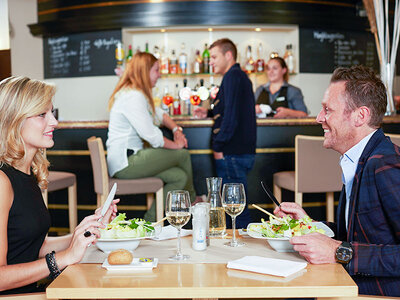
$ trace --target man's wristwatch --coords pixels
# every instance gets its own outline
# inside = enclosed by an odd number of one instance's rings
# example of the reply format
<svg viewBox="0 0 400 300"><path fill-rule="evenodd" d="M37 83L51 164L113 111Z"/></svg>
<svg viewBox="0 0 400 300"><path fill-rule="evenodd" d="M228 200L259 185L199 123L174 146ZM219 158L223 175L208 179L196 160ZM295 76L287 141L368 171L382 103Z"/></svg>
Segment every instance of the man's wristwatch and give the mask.
<svg viewBox="0 0 400 300"><path fill-rule="evenodd" d="M172 133L174 133L178 130L182 131L183 130L182 127L178 126L177 126L172 129Z"/></svg>
<svg viewBox="0 0 400 300"><path fill-rule="evenodd" d="M345 264L349 263L353 256L353 250L350 243L348 242L342 242L338 247L336 250L336 261L340 263Z"/></svg>

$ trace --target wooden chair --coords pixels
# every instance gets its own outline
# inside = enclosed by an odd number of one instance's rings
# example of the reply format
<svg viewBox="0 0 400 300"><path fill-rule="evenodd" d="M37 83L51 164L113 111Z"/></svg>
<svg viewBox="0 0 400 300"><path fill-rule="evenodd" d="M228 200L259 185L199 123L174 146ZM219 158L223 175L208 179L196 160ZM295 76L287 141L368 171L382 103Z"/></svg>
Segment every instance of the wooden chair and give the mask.
<svg viewBox="0 0 400 300"><path fill-rule="evenodd" d="M386 136L389 136L392 142L397 145L400 146L400 134L389 134L385 133Z"/></svg>
<svg viewBox="0 0 400 300"><path fill-rule="evenodd" d="M311 136L297 135L295 139L295 171L284 171L273 174L273 187L275 196L281 203L281 188L295 192L295 202L302 206L302 197L303 193L326 193L326 211L328 221L334 221L334 196L333 192L342 190L341 172L342 173L339 163L340 154L335 151L323 148L324 137L316 136Z"/></svg>
<svg viewBox="0 0 400 300"><path fill-rule="evenodd" d="M47 190L43 191L42 193L46 207L48 204L48 192L51 192L63 189L68 188L68 200L69 222L69 227L71 234L77 226L77 183L75 174L69 172L55 171L49 171L48 186Z"/></svg>
<svg viewBox="0 0 400 300"><path fill-rule="evenodd" d="M98 206L102 205L105 201L111 187L116 182L118 186L116 195L141 194L146 194L147 205L147 209L150 208L154 200L154 192L156 195L156 217L157 221L163 219L163 188L164 184L162 180L156 177L152 177L137 179L118 179L109 177L103 144L101 139L93 136L87 139L88 147L90 152L93 174L95 192L97 193L97 204Z"/></svg>

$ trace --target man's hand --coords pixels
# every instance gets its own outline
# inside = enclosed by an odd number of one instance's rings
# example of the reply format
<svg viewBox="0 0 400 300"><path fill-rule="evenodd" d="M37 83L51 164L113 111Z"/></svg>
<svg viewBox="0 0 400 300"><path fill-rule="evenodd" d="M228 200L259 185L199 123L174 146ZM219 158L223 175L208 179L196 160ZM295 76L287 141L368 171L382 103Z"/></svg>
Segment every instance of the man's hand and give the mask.
<svg viewBox="0 0 400 300"><path fill-rule="evenodd" d="M184 148L187 148L188 146L187 140L185 136L181 130L176 130L173 134L174 138L174 142L176 142L180 143L180 141L184 140Z"/></svg>
<svg viewBox="0 0 400 300"><path fill-rule="evenodd" d="M217 160L222 159L224 158L223 153L224 152L214 152L213 155L214 155L214 159Z"/></svg>
<svg viewBox="0 0 400 300"><path fill-rule="evenodd" d="M323 234L319 233L311 233L303 236L295 236L290 239L290 243L294 246L294 250L299 252L307 261L314 264L336 263L336 250L341 243L342 242L333 239Z"/></svg>
<svg viewBox="0 0 400 300"><path fill-rule="evenodd" d="M204 119L205 118L207 117L208 110L206 108L202 107L197 107L193 112L195 117Z"/></svg>
<svg viewBox="0 0 400 300"><path fill-rule="evenodd" d="M276 207L274 211L274 214L280 217L287 216L285 215L290 215L292 218L297 220L307 216L306 212L304 210L301 206L296 203L292 202L282 202L280 206L281 207Z"/></svg>

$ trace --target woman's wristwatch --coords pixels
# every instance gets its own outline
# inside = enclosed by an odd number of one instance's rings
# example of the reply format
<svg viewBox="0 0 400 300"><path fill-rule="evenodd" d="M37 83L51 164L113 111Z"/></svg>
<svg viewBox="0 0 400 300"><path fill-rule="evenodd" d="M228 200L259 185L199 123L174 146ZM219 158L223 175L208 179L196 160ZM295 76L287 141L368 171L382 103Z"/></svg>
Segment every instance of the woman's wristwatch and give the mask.
<svg viewBox="0 0 400 300"><path fill-rule="evenodd" d="M178 126L177 126L172 129L172 133L174 133L178 130L183 131L182 127Z"/></svg>

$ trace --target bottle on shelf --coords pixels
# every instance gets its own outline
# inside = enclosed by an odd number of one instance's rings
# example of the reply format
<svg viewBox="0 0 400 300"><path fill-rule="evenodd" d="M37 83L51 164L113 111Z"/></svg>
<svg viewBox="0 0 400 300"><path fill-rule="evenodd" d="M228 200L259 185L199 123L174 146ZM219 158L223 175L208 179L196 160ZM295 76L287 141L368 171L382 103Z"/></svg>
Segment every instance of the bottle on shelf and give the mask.
<svg viewBox="0 0 400 300"><path fill-rule="evenodd" d="M124 61L124 51L123 46L121 42L118 42L116 46L115 52L115 56L117 64L117 67L121 67L123 65Z"/></svg>
<svg viewBox="0 0 400 300"><path fill-rule="evenodd" d="M202 54L203 66L203 72L206 73L210 73L210 54L209 52L207 42L205 45L205 48Z"/></svg>
<svg viewBox="0 0 400 300"><path fill-rule="evenodd" d="M161 54L161 74L168 74L169 72L169 59L163 47Z"/></svg>
<svg viewBox="0 0 400 300"><path fill-rule="evenodd" d="M179 56L179 73L182 74L187 74L188 72L188 62L187 55L185 51L185 43L182 43L181 46L181 52Z"/></svg>
<svg viewBox="0 0 400 300"><path fill-rule="evenodd" d="M288 68L288 72L290 73L294 73L294 57L292 51L292 44L288 44L286 47L286 51L283 57L286 63Z"/></svg>
<svg viewBox="0 0 400 300"><path fill-rule="evenodd" d="M139 45L136 49L136 53L140 53L141 51L140 46Z"/></svg>
<svg viewBox="0 0 400 300"><path fill-rule="evenodd" d="M200 54L200 51L198 50L196 50L196 56L194 62L193 69L193 73L200 74L198 73L203 73L203 60Z"/></svg>
<svg viewBox="0 0 400 300"><path fill-rule="evenodd" d="M175 89L173 101L173 114L174 116L179 115L181 115L181 106L179 98L179 88L177 83L175 86Z"/></svg>
<svg viewBox="0 0 400 300"><path fill-rule="evenodd" d="M181 111L182 115L190 115L190 100L192 92L190 88L188 87L187 86L187 80L186 77L183 81L183 87L179 92L179 97L181 101Z"/></svg>
<svg viewBox="0 0 400 300"><path fill-rule="evenodd" d="M126 62L129 62L132 58L133 55L132 50L132 45L129 45L128 49L128 53L126 58Z"/></svg>
<svg viewBox="0 0 400 300"><path fill-rule="evenodd" d="M265 69L265 62L263 58L263 50L262 43L260 43L258 49L258 58L256 62L256 72L263 72Z"/></svg>
<svg viewBox="0 0 400 300"><path fill-rule="evenodd" d="M169 66L169 73L172 74L177 74L178 72L178 61L177 57L175 53L175 50L172 50L171 53L170 61Z"/></svg>
<svg viewBox="0 0 400 300"><path fill-rule="evenodd" d="M249 44L247 48L246 55L247 59L246 60L245 69L246 73L253 73L254 71L254 64L255 64L254 60L252 56L252 52L251 47Z"/></svg>
<svg viewBox="0 0 400 300"><path fill-rule="evenodd" d="M156 44L153 49L153 54L156 58L156 59L160 60L161 56L161 54L159 50L159 48Z"/></svg>
<svg viewBox="0 0 400 300"><path fill-rule="evenodd" d="M149 53L149 45L147 41L145 44L145 52L148 53Z"/></svg>
<svg viewBox="0 0 400 300"><path fill-rule="evenodd" d="M173 101L173 97L169 94L168 86L165 86L164 89L163 103L162 108L171 115L172 105Z"/></svg>

